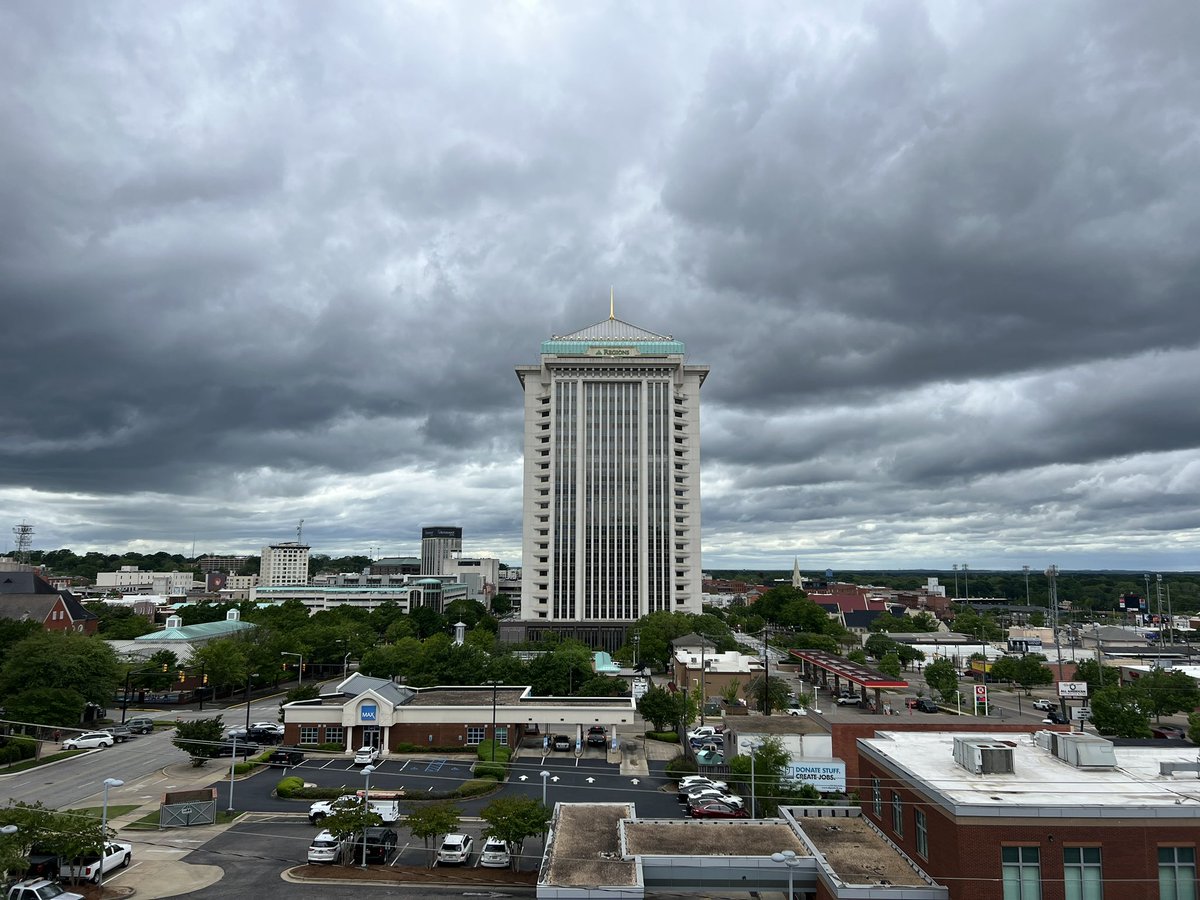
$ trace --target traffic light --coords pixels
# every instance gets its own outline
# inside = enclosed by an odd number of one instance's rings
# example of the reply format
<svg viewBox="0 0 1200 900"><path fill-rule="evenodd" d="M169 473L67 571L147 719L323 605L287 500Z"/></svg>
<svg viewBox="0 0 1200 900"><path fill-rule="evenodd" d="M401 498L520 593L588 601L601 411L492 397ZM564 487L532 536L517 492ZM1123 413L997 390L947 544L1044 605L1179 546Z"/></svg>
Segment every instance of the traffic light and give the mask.
<svg viewBox="0 0 1200 900"><path fill-rule="evenodd" d="M163 663L161 667L162 672L164 673L168 672L169 668L169 666L167 663Z"/></svg>
<svg viewBox="0 0 1200 900"><path fill-rule="evenodd" d="M182 669L178 671L178 679L180 683L185 682L185 673Z"/></svg>
<svg viewBox="0 0 1200 900"><path fill-rule="evenodd" d="M202 677L202 684L206 686L208 683L208 676L205 672Z"/></svg>
<svg viewBox="0 0 1200 900"><path fill-rule="evenodd" d="M282 669L285 673L286 672L288 671L289 665L287 661L283 661L282 664Z"/></svg>

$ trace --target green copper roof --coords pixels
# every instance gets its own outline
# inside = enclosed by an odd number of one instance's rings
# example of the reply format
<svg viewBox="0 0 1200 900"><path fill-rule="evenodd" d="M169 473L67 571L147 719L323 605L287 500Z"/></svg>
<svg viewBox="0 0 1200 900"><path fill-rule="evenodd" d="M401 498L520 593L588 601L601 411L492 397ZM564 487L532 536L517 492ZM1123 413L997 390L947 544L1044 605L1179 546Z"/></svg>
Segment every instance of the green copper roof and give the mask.
<svg viewBox="0 0 1200 900"><path fill-rule="evenodd" d="M238 620L220 620L216 621L176 627L148 633L134 638L135 641L152 641L173 640L186 641L204 638L220 637L255 628L254 624Z"/></svg>
<svg viewBox="0 0 1200 900"><path fill-rule="evenodd" d="M616 318L610 318L567 335L556 335L541 344L541 353L557 355L591 355L609 357L649 355L659 356L675 354L682 355L685 351L685 345L671 336L653 333Z"/></svg>

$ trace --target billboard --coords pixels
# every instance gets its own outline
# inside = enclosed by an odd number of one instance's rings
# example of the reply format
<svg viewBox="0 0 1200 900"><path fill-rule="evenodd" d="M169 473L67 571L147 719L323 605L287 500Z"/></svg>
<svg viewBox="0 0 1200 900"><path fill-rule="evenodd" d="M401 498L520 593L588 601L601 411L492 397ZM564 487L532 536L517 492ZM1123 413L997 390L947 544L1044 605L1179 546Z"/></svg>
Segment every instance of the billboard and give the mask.
<svg viewBox="0 0 1200 900"><path fill-rule="evenodd" d="M803 758L790 759L783 775L784 779L811 785L821 792L846 792L846 766L844 762L836 759L818 760Z"/></svg>
<svg viewBox="0 0 1200 900"><path fill-rule="evenodd" d="M422 528L422 539L441 538L462 539L462 527L431 526Z"/></svg>
<svg viewBox="0 0 1200 900"><path fill-rule="evenodd" d="M1086 699L1088 695L1088 686L1087 682L1058 682L1058 694L1060 698L1067 699Z"/></svg>

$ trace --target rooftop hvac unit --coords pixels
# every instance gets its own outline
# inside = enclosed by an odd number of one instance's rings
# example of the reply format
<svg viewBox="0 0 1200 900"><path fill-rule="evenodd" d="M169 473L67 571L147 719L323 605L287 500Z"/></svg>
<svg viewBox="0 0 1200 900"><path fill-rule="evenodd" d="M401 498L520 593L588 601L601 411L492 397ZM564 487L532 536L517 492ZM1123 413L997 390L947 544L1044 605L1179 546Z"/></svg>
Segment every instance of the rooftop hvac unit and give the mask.
<svg viewBox="0 0 1200 900"><path fill-rule="evenodd" d="M1058 758L1077 768L1115 768L1117 764L1112 742L1094 735L1079 733L1057 733L1055 753Z"/></svg>
<svg viewBox="0 0 1200 900"><path fill-rule="evenodd" d="M1013 748L1007 744L957 736L954 740L954 757L957 764L973 774L1014 774Z"/></svg>

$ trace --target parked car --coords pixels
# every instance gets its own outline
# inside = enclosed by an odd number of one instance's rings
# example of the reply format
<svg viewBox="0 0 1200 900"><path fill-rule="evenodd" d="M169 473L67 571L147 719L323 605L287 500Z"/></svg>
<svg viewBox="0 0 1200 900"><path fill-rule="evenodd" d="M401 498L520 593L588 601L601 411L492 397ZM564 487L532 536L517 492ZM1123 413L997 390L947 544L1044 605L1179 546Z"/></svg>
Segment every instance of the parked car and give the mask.
<svg viewBox="0 0 1200 900"><path fill-rule="evenodd" d="M1171 724L1159 724L1151 726L1151 732L1153 737L1158 739L1181 740L1186 738L1186 732L1182 727Z"/></svg>
<svg viewBox="0 0 1200 900"><path fill-rule="evenodd" d="M114 740L119 743L129 740L133 735L130 729L124 725L113 725L105 728L104 730L113 736Z"/></svg>
<svg viewBox="0 0 1200 900"><path fill-rule="evenodd" d="M151 734L154 730L154 720L148 717L134 717L127 720L125 724L128 729L133 733L138 734Z"/></svg>
<svg viewBox="0 0 1200 900"><path fill-rule="evenodd" d="M1065 717L1056 709L1052 709L1047 713L1047 717L1042 720L1042 724L1051 724L1064 725L1069 723L1069 720Z"/></svg>
<svg viewBox="0 0 1200 900"><path fill-rule="evenodd" d="M284 732L284 727L281 723L265 722L256 722L249 726L251 731L257 730L262 731L273 731L281 736Z"/></svg>
<svg viewBox="0 0 1200 900"><path fill-rule="evenodd" d="M355 765L365 765L377 763L380 757L380 752L378 748L371 746L363 746L356 751L353 761Z"/></svg>
<svg viewBox="0 0 1200 900"><path fill-rule="evenodd" d="M96 732L88 732L65 739L62 743L62 749L104 749L112 746L115 740L113 736L104 730Z"/></svg>
<svg viewBox="0 0 1200 900"><path fill-rule="evenodd" d="M747 818L749 814L743 807L720 801L712 801L697 805L690 806L686 814L693 818L717 818L724 819Z"/></svg>
<svg viewBox="0 0 1200 900"><path fill-rule="evenodd" d="M268 763L274 765L292 766L297 764L303 760L305 756L304 752L296 748L281 748L272 751L268 758Z"/></svg>
<svg viewBox="0 0 1200 900"><path fill-rule="evenodd" d="M262 744L272 745L282 742L283 736L281 732L272 728L262 729L252 726L248 731L246 739L250 741Z"/></svg>
<svg viewBox="0 0 1200 900"><path fill-rule="evenodd" d="M860 703L862 699L859 695L848 691L843 691L836 699L837 705L856 705Z"/></svg>
<svg viewBox="0 0 1200 900"><path fill-rule="evenodd" d="M487 837L480 853L479 865L485 867L508 868L511 864L511 858L510 849L507 843L497 837Z"/></svg>
<svg viewBox="0 0 1200 900"><path fill-rule="evenodd" d="M573 743L570 737L566 735L559 734L552 737L551 742L551 746L553 750L563 752L571 750Z"/></svg>
<svg viewBox="0 0 1200 900"><path fill-rule="evenodd" d="M692 731L687 733L688 741L703 740L711 738L720 734L724 730L710 725L704 725L698 727Z"/></svg>
<svg viewBox="0 0 1200 900"><path fill-rule="evenodd" d="M586 740L587 744L591 746L605 747L607 743L607 737L603 726L596 725L589 727Z"/></svg>
<svg viewBox="0 0 1200 900"><path fill-rule="evenodd" d="M931 699L922 697L918 699L914 707L917 710L926 713L938 713L940 710L938 704Z"/></svg>
<svg viewBox="0 0 1200 900"><path fill-rule="evenodd" d="M340 861L348 845L346 840L339 839L327 830L323 830L315 836L308 849L307 859L308 863L335 863Z"/></svg>
<svg viewBox="0 0 1200 900"><path fill-rule="evenodd" d="M807 715L807 710L803 707L790 707L786 709L786 714L790 716L802 716Z"/></svg>
<svg viewBox="0 0 1200 900"><path fill-rule="evenodd" d="M437 853L435 864L465 864L469 862L473 843L472 836L463 834L447 834Z"/></svg>
<svg viewBox="0 0 1200 900"><path fill-rule="evenodd" d="M366 844L366 863L377 863L384 864L388 863L398 844L398 836L396 831L390 828L380 826L370 827L365 830ZM363 836L359 835L355 841L352 853L354 860L361 860L363 851Z"/></svg>
<svg viewBox="0 0 1200 900"><path fill-rule="evenodd" d="M34 845L27 856L28 864L23 878L27 880L36 878L51 879L58 877L60 869L60 858L58 854L51 852L45 847Z"/></svg>
<svg viewBox="0 0 1200 900"><path fill-rule="evenodd" d="M741 796L730 794L726 789L707 789L688 792L685 802L687 806L702 805L706 802L713 801L725 802L737 806L745 806Z"/></svg>
<svg viewBox="0 0 1200 900"><path fill-rule="evenodd" d="M1056 704L1048 699L1041 698L1034 700L1033 705L1034 709L1042 711L1049 711L1056 708Z"/></svg>
<svg viewBox="0 0 1200 900"><path fill-rule="evenodd" d="M62 866L60 872L62 877L94 882L100 881L102 869L105 874L115 869L128 866L132 858L132 844L123 842L110 842L105 845L103 858L96 854L85 855Z"/></svg>
<svg viewBox="0 0 1200 900"><path fill-rule="evenodd" d="M66 891L63 887L56 882L43 878L36 878L20 881L8 888L6 900L85 900L80 894Z"/></svg>
<svg viewBox="0 0 1200 900"><path fill-rule="evenodd" d="M227 729L225 736L227 740L247 741L249 738L249 732L248 728L238 727Z"/></svg>

